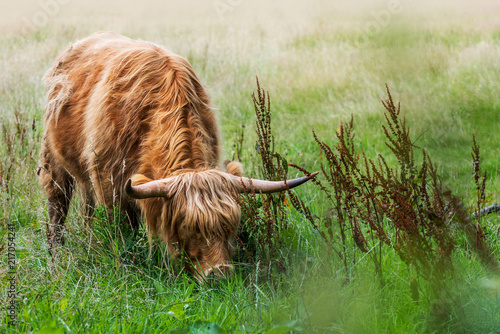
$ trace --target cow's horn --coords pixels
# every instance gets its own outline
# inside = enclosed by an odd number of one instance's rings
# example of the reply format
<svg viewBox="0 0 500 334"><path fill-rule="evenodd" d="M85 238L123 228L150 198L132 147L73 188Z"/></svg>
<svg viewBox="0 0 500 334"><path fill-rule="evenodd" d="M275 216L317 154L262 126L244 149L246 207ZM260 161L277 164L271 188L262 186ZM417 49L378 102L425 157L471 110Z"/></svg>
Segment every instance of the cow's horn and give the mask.
<svg viewBox="0 0 500 334"><path fill-rule="evenodd" d="M168 196L169 192L169 184L166 182L161 182L164 180L156 180L152 181L136 186L132 186L130 178L125 185L125 191L128 196L132 198L139 199L143 199L157 197L164 197Z"/></svg>
<svg viewBox="0 0 500 334"><path fill-rule="evenodd" d="M302 184L315 177L319 172L315 172L309 175L294 179L285 181L270 181L248 178L242 177L240 178L238 177L237 185L239 185L237 189L240 193L249 193L253 191L256 193L271 193L284 191L298 186Z"/></svg>

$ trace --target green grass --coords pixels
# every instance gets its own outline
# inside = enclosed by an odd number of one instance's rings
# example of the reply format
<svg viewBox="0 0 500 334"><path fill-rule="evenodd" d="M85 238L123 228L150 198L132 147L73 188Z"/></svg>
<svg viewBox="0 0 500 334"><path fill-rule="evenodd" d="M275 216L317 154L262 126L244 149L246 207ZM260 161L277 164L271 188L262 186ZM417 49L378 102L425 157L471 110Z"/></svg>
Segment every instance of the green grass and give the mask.
<svg viewBox="0 0 500 334"><path fill-rule="evenodd" d="M255 117L251 98L256 76L272 98L273 130L279 152L290 162L318 171L323 159L311 133L313 128L321 140L333 145L338 125L354 116L356 143L370 157L389 154L382 134L384 86L387 82L396 101L401 101L402 109L417 145L428 150L447 186L469 204L474 203L470 149L473 132L477 135L484 166L488 173L487 199L500 203L500 123L500 31L487 10L474 12L465 20L466 10L425 12L412 17L409 9L394 18L389 26L359 46L357 28L366 21L366 10L345 15L332 9L302 14L272 22L256 14L256 23L247 23L244 4L223 20L194 12L192 17L182 11L178 19L131 22L121 17L111 21L105 15L86 18L82 12L73 24L56 18L36 32L20 34L15 26L0 28L0 100L1 117L0 174L2 179L0 245L7 241L7 223L14 224L16 231L18 328L6 327L7 249L0 250L0 332L41 333L211 333L223 332L234 333L284 333L288 331L360 333L419 333L423 332L494 333L500 328L500 278L490 275L460 237L453 258L455 270L450 286L452 299L445 305L437 304L427 281L418 279L419 302L412 300L410 283L417 274L403 263L393 251L383 250L383 285L370 258L356 251L353 241L349 245L349 272L347 276L338 257L327 253L319 235L300 214L290 208L289 223L295 228L278 253L285 262L286 271L278 274L249 264L243 256L236 265L236 273L225 283L201 286L164 257L165 246L155 239L150 259L144 228L134 234L112 226L98 213L94 230L85 229L78 199L74 199L67 223L67 241L52 264L45 237L46 203L35 173L43 129L44 89L40 79L65 45L98 30L113 30L131 37L155 41L188 58L207 89L217 110L224 143L223 159L231 158L237 133L245 123L242 158L246 175L257 175L258 167L255 148ZM322 218L329 206L321 192L310 183L296 191L316 215ZM489 239L496 253L500 254L496 214L485 218ZM270 9L265 15L280 17L280 9Z"/></svg>

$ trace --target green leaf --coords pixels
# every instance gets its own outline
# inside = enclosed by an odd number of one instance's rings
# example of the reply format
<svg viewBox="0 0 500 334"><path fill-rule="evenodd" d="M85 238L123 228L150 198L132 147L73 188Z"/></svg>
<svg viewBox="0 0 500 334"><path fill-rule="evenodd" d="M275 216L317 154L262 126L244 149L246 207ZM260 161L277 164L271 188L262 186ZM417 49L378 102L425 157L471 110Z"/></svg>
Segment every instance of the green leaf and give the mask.
<svg viewBox="0 0 500 334"><path fill-rule="evenodd" d="M190 299L188 299L188 300L177 303L171 307L168 313L174 316L178 319L182 321L184 320L185 316L185 311L189 306Z"/></svg>
<svg viewBox="0 0 500 334"><path fill-rule="evenodd" d="M153 286L154 284L155 289L158 293L162 293L166 291L165 290L161 284L157 281L155 281L157 280L153 281Z"/></svg>
<svg viewBox="0 0 500 334"><path fill-rule="evenodd" d="M39 330L36 334L65 334L65 329L61 327L58 327L55 320L53 320L46 326L45 326Z"/></svg>
<svg viewBox="0 0 500 334"><path fill-rule="evenodd" d="M29 251L27 249L23 248L19 249L16 249L16 254L19 259L23 259L27 257L28 255L29 257Z"/></svg>
<svg viewBox="0 0 500 334"><path fill-rule="evenodd" d="M207 322L197 322L192 325L188 326L188 333L193 334L221 334L225 332L217 325L218 324Z"/></svg>
<svg viewBox="0 0 500 334"><path fill-rule="evenodd" d="M26 320L29 320L30 319L30 315L27 309L28 308L24 308L21 314L21 317Z"/></svg>
<svg viewBox="0 0 500 334"><path fill-rule="evenodd" d="M63 298L59 303L59 308L62 312L63 311L67 308L69 299L67 298Z"/></svg>
<svg viewBox="0 0 500 334"><path fill-rule="evenodd" d="M298 324L298 320L289 320L280 323L274 326L270 329L262 333L263 334L282 334L287 333L291 331L302 331L301 327L296 324Z"/></svg>

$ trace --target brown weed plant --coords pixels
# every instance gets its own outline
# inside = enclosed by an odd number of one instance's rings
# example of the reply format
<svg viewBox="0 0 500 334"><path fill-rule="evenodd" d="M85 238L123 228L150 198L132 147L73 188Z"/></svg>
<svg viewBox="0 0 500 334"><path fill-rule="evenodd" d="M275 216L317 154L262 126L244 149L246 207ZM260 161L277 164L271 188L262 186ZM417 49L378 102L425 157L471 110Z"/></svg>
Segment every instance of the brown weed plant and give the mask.
<svg viewBox="0 0 500 334"><path fill-rule="evenodd" d="M478 222L480 225L481 221L481 211L482 207L485 202L485 192L486 182L487 176L486 171L482 172L480 165L481 160L479 147L476 141L475 135L473 135L472 140L472 152L471 154L473 166L473 176L476 190L477 194L476 202Z"/></svg>
<svg viewBox="0 0 500 334"><path fill-rule="evenodd" d="M482 171L481 166L480 148L476 141L475 135L472 136L472 154L471 152L472 161L474 186L476 191L475 211L471 216L468 212L461 201L457 198L452 198L451 202L454 207L456 212L455 216L455 220L464 232L472 249L478 254L479 258L488 269L496 275L500 275L500 266L497 257L488 242L487 237L486 227L483 223L482 216L489 213L483 208L483 204L487 202L485 193L487 176L486 171Z"/></svg>
<svg viewBox="0 0 500 334"><path fill-rule="evenodd" d="M275 263L279 269L283 269L282 259L278 258L275 253L280 247L280 233L286 226L286 200L285 193L269 194L257 194L251 191L248 195L240 195L239 200L242 211L242 224L241 239L237 239L238 243L243 247L248 257L252 254L255 258L253 262L263 261L261 267L270 267ZM256 150L260 158L259 171L266 180L285 180L288 167L286 159L276 152L274 139L271 128L271 104L268 92L261 88L257 77L257 91L252 94L256 118L256 131L257 135ZM235 146L241 147L241 143Z"/></svg>
<svg viewBox="0 0 500 334"><path fill-rule="evenodd" d="M386 123L383 127L387 146L397 159L396 167L390 167L385 158L381 154L374 160L366 156L364 152L357 150L354 144L353 119L348 123L340 125L340 129L336 131L337 143L333 148L321 141L314 132L314 137L326 159L326 164L322 164L321 168L329 187L323 186L319 180L315 181L326 194L339 225L342 244L341 253L346 269L348 265L347 240L350 235L358 249L372 256L377 273L381 274L381 252L383 244L392 248L406 264L414 268L421 277L433 282L436 293L441 287L445 277L452 268L450 257L454 244L450 227L450 222L455 212L449 200L450 192L444 191L434 167L426 151L415 146L404 118L400 116L400 105L395 105L387 86L388 99L382 102L386 110L384 114ZM335 234L331 222L325 229L332 245ZM422 156L422 161L417 163L415 157L416 148ZM379 252L372 251L379 244Z"/></svg>

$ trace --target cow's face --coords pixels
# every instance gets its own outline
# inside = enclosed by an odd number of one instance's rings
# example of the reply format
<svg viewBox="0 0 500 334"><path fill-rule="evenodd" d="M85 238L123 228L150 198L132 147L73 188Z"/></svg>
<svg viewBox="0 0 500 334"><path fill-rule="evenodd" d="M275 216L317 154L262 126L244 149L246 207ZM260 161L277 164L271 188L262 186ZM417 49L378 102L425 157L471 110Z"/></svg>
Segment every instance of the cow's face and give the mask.
<svg viewBox="0 0 500 334"><path fill-rule="evenodd" d="M177 241L177 255L183 257L187 269L200 279L213 276L226 276L232 272L231 257L234 253L235 237L241 216L240 208L236 200L237 194L222 173L215 173L201 172L193 175L192 179L184 183L170 200L167 206L173 209L174 216L170 217L166 215L164 221L165 227L172 223L176 230L173 239Z"/></svg>
<svg viewBox="0 0 500 334"><path fill-rule="evenodd" d="M230 163L226 172L215 170L184 172L171 177L167 190L167 195L153 200L149 203L163 206L161 210L161 217L148 217L148 213L152 214L159 211L152 208L146 209L146 219L151 227L150 221L156 221L152 232L160 234L169 245L170 253L181 259L184 263L187 269L200 279L213 276L226 276L232 272L231 257L234 252L236 235L241 216L241 212L237 199L238 194L235 188L235 182L227 174L241 176L241 168L240 164Z"/></svg>
<svg viewBox="0 0 500 334"><path fill-rule="evenodd" d="M235 247L234 235L227 235L222 238L215 238L211 240L206 238L199 234L185 233L181 232L181 240L179 244L183 249L184 263L186 268L194 275L201 280L209 279L212 277L226 277L230 275L233 269L231 262L231 258L234 253Z"/></svg>

